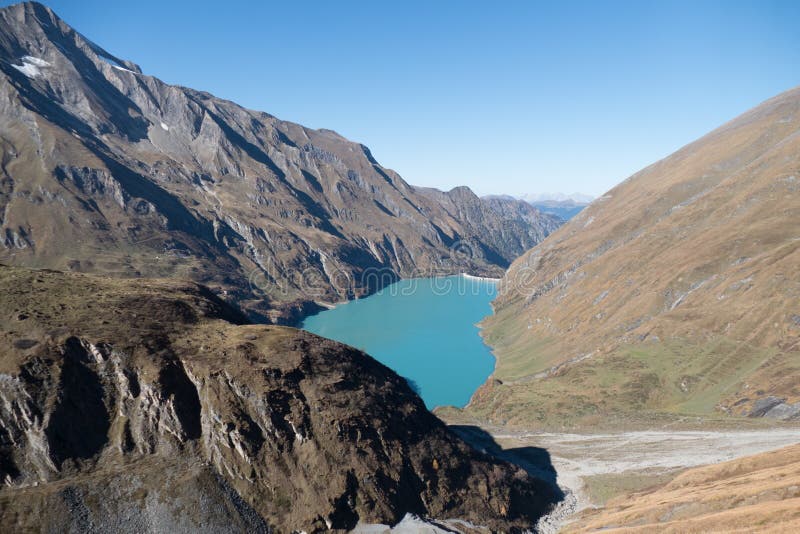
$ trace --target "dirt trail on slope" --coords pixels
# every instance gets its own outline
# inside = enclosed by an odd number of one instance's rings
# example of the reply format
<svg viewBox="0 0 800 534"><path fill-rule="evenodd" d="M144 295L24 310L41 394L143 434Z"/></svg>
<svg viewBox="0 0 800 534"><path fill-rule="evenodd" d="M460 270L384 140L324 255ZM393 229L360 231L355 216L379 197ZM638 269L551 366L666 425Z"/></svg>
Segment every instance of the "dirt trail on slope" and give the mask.
<svg viewBox="0 0 800 534"><path fill-rule="evenodd" d="M611 480L622 489L638 484L642 488L658 483L659 479L687 468L716 463L780 448L800 442L800 428L789 428L753 431L638 431L614 433L581 434L573 433L538 433L491 431L465 426L452 428L477 446L521 465L530 471L554 472L554 480L566 495L563 502L538 524L539 533L556 532L581 510L603 504L596 502L597 488Z"/></svg>

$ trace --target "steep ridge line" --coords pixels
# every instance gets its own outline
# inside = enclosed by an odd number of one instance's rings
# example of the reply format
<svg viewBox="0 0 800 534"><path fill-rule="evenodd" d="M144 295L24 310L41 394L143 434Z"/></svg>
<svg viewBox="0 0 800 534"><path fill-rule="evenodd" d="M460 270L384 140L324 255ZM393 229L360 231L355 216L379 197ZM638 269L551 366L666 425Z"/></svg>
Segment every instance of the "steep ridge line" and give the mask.
<svg viewBox="0 0 800 534"><path fill-rule="evenodd" d="M289 323L316 308L315 301L336 302L365 295L400 278L460 273L499 277L512 260L560 226L560 219L543 214L521 200L482 200L465 187L443 192L410 186L397 174L381 166L365 146L346 139L331 130L312 130L189 88L168 85L92 43L39 3L29 2L0 9L0 144L5 147L0 184L0 224L0 261L12 264L119 276L188 278L202 283L263 321ZM14 68L22 60L48 65L35 70Z"/></svg>

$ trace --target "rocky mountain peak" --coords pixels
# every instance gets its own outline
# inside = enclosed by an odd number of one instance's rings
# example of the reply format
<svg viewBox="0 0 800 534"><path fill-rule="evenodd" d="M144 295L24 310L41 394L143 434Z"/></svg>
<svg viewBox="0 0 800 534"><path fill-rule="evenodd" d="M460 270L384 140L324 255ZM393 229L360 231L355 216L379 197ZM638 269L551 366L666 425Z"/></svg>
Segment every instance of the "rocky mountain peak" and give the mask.
<svg viewBox="0 0 800 534"><path fill-rule="evenodd" d="M92 43L40 4L25 3L0 10L0 142L6 153L0 176L0 260L17 265L34 265L127 277L146 276L190 277L229 297L263 320L286 321L312 306L314 300L335 301L375 291L378 286L402 277L465 272L496 277L516 256L551 232L558 224L534 211L500 210L463 189L440 195L413 188L398 174L380 165L365 146L348 140L331 130L313 130L186 87L169 85ZM472 253L452 255L452 247L465 241Z"/></svg>

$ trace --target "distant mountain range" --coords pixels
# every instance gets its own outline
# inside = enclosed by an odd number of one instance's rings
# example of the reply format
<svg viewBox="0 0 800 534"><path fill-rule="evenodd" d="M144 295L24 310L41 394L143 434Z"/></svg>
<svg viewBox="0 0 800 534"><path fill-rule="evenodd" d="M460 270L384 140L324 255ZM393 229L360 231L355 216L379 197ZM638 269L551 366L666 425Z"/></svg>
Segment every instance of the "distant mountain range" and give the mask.
<svg viewBox="0 0 800 534"><path fill-rule="evenodd" d="M578 202L574 200L542 200L540 201L527 201L534 207L543 213L557 216L564 221L568 221L583 210L589 203Z"/></svg>
<svg viewBox="0 0 800 534"><path fill-rule="evenodd" d="M443 195L411 186L394 172L381 166L364 145L350 141L330 130L314 130L236 105L204 92L167 84L143 73L137 65L109 53L82 36L41 4L29 3L6 8L0 21L0 145L4 153L0 172L0 261L11 264L131 277L180 277L200 281L261 319L284 323L313 308L316 300L332 302L363 295L402 277L465 272L500 277L511 261L561 225L558 219L542 214L520 200L484 202L465 187Z"/></svg>
<svg viewBox="0 0 800 534"><path fill-rule="evenodd" d="M563 193L532 193L530 194L525 194L519 197L520 199L533 204L545 202L572 202L576 204L589 204L595 197L586 194L578 193L567 194Z"/></svg>
<svg viewBox="0 0 800 534"><path fill-rule="evenodd" d="M554 215L565 221L567 221L576 215L592 201L593 197L587 195L576 193L569 195L561 193L545 193L543 194L533 194L523 195L519 198L508 195L491 195L484 197L488 199L503 200L522 200L533 206L543 213L550 215Z"/></svg>

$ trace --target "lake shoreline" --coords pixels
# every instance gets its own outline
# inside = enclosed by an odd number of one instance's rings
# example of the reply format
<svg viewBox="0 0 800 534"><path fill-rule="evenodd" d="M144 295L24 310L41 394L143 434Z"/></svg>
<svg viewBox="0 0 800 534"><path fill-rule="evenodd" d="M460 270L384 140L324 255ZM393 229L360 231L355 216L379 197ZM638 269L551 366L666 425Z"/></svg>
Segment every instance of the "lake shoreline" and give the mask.
<svg viewBox="0 0 800 534"><path fill-rule="evenodd" d="M363 351L412 382L430 410L445 406L464 407L470 403L474 394L494 373L497 359L481 334L480 323L494 312L490 302L496 297L498 279L459 273L454 275L402 279L369 296L334 304L318 303L324 309L299 321L298 326L306 331L344 343Z"/></svg>
<svg viewBox="0 0 800 534"><path fill-rule="evenodd" d="M296 328L301 328L304 321L308 318L318 314L324 311L334 309L339 306L352 302L364 299L379 293L391 284L357 298L343 300L332 302L328 301L316 300L309 301L323 309L316 310L312 313L300 316L292 321L289 326ZM394 283L412 280L439 279L454 277L461 277L468 280L481 281L490 283L499 284L503 279L497 278L474 275L462 272L463 273L444 274L425 277L425 276L406 278L401 278ZM494 313L493 304L492 311L490 315Z"/></svg>

